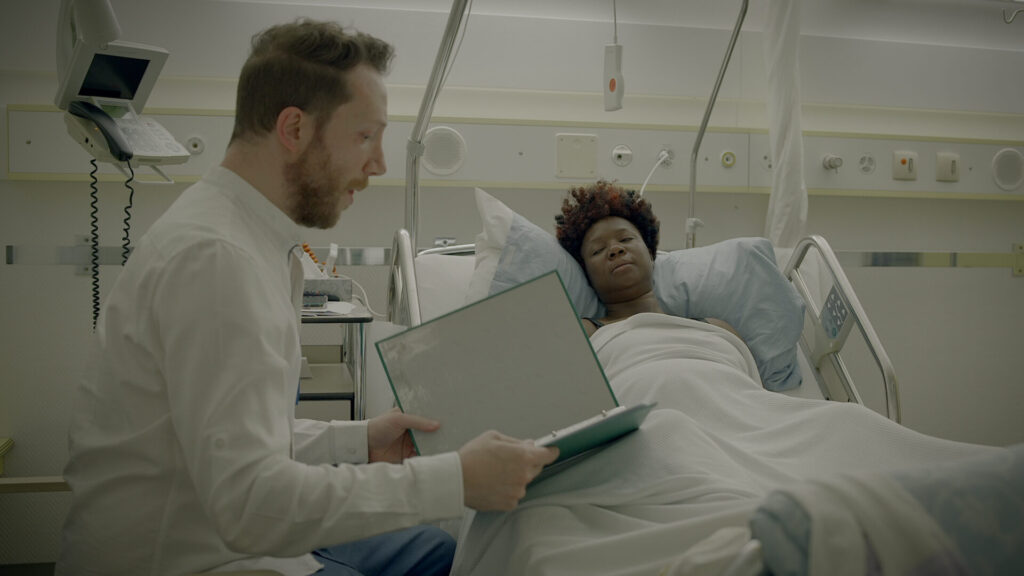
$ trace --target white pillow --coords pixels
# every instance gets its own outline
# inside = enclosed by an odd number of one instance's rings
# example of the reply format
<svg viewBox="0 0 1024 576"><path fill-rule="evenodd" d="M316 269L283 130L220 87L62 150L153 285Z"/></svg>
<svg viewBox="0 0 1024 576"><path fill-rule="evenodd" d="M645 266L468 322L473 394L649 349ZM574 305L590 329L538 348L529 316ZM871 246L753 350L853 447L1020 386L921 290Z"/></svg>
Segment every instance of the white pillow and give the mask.
<svg viewBox="0 0 1024 576"><path fill-rule="evenodd" d="M421 314L423 321L431 320L461 307L464 303L465 295L474 273L474 258L470 256L433 254L418 255L414 261Z"/></svg>
<svg viewBox="0 0 1024 576"><path fill-rule="evenodd" d="M796 346L803 327L804 302L776 265L771 242L764 238L738 238L708 246L659 254L655 261L654 281L656 294L666 313L683 317L721 319L734 327L746 343L756 361L763 385L770 390L784 390L796 387L801 383ZM522 217L482 190L476 189L476 200L484 228L477 239L476 266L466 301L471 302L511 287L551 270L558 271L580 317L600 317L604 315L603 306L591 288L579 263L560 246L554 236Z"/></svg>

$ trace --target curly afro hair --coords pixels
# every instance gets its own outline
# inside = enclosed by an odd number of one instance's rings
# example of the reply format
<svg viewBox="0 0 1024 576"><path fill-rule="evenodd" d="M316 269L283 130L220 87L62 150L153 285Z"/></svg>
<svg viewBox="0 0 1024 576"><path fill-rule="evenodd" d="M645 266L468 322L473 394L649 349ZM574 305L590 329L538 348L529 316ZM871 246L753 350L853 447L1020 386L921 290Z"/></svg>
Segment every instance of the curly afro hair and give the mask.
<svg viewBox="0 0 1024 576"><path fill-rule="evenodd" d="M627 190L606 180L599 180L595 184L570 189L568 196L562 201L561 214L555 215L556 227L556 236L559 242L578 262L583 263L581 251L584 236L593 224L602 219L614 216L624 218L633 224L638 230L653 260L655 258L659 239L660 223L653 213L650 203L641 197L633 190Z"/></svg>

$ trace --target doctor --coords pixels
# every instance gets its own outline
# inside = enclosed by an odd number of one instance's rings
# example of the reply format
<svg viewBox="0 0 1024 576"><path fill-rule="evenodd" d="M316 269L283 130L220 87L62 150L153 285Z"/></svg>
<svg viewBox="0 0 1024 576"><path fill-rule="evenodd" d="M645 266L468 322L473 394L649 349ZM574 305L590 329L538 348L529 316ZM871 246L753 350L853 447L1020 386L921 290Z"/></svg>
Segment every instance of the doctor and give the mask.
<svg viewBox="0 0 1024 576"><path fill-rule="evenodd" d="M224 161L187 190L146 233L112 289L96 327L96 364L77 392L65 476L74 493L65 528L57 574L182 574L219 569L270 568L287 575L448 574L454 543L444 531L421 525L462 515L464 505L481 511L514 509L529 482L558 452L488 431L454 453L414 458L407 429L430 431L443 424L393 411L363 422L320 422L297 420L293 415L300 370L299 316L302 276L298 259L302 227L331 228L371 177L386 172L381 143L387 120L384 75L392 57L392 47L378 39L325 22L299 21L270 28L257 36L239 77L235 125Z"/></svg>

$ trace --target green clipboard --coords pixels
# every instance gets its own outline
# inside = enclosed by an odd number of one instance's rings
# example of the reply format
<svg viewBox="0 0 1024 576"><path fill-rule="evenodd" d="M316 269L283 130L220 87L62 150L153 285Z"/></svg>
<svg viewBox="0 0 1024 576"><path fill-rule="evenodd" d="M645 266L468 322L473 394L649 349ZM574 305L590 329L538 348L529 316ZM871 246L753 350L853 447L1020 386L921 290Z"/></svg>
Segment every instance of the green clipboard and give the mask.
<svg viewBox="0 0 1024 576"><path fill-rule="evenodd" d="M535 440L537 446L553 446L559 448L559 456L556 461L546 466L543 471L533 482L540 480L587 456L637 429L657 403L645 403L629 406L620 406L588 419Z"/></svg>

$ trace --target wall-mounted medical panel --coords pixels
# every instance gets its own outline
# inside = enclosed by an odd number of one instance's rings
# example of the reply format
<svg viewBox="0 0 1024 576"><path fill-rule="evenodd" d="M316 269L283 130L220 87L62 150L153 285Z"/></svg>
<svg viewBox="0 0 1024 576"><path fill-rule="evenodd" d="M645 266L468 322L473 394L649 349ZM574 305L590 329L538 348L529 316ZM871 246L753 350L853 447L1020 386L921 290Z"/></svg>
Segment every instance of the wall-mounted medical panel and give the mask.
<svg viewBox="0 0 1024 576"><path fill-rule="evenodd" d="M604 177L638 189L647 179L648 190L689 190L692 151L697 131L691 127L636 125L557 124L549 122L444 119L436 118L431 127L444 127L448 138L433 139L444 148L434 149L429 138L419 173L422 182L458 186L488 186L559 189ZM917 139L810 133L803 138L804 179L810 194L825 194L906 197L938 197L1024 199L1024 143L973 140ZM9 179L87 180L90 156L68 135L62 113L50 107L8 107ZM708 192L742 192L765 193L771 189L773 170L767 132L732 129L706 132L696 162L698 190ZM199 178L209 167L221 162L234 122L230 112L161 111L151 115L194 154L187 163L162 168L171 178L187 182ZM388 170L381 184L398 184L405 179L407 145L413 123L409 117L392 118L383 143ZM586 147L572 150L572 166L587 166L585 171L567 170L560 163L572 142L586 142ZM106 179L124 179L111 165L100 164L100 176ZM143 167L136 176L142 180L159 180L158 176ZM663 150L669 153L668 160L655 167ZM459 161L450 164L453 152Z"/></svg>
<svg viewBox="0 0 1024 576"><path fill-rule="evenodd" d="M650 175L649 187L687 188L689 179L691 152L695 138L695 131L669 130L650 128L622 128L573 125L436 122L432 126L447 126L458 132L465 142L465 158L458 172L438 176L421 167L421 178L511 185L563 187L567 184L605 178L637 187ZM697 165L699 186L717 189L744 190L748 187L747 153L748 133L706 133ZM389 166L388 177L404 178L404 146L410 130L404 122L391 122L385 146ZM559 160L580 150L593 155L591 169L580 172L560 168ZM628 147L630 159L628 163L616 162L616 152L622 147ZM671 159L654 169L662 150L669 152ZM732 159L726 166L722 161L723 155ZM425 158L433 154L428 145Z"/></svg>
<svg viewBox="0 0 1024 576"><path fill-rule="evenodd" d="M805 182L810 193L826 193L899 197L1024 198L1024 184L1011 177L1017 172L1014 161L1024 149L1024 144L993 141L961 141L938 139L907 139L805 134L803 155ZM770 187L774 168L766 162L755 162L751 174L751 188ZM764 133L751 134L751 155L762 160L770 155L768 135ZM992 163L998 159L1007 158L1005 172L998 172Z"/></svg>

